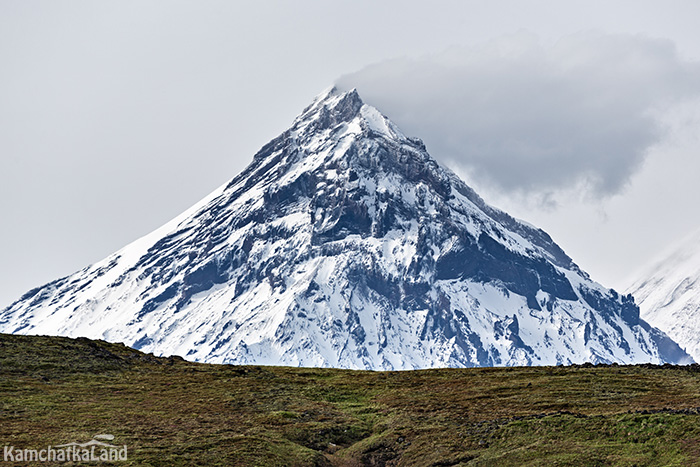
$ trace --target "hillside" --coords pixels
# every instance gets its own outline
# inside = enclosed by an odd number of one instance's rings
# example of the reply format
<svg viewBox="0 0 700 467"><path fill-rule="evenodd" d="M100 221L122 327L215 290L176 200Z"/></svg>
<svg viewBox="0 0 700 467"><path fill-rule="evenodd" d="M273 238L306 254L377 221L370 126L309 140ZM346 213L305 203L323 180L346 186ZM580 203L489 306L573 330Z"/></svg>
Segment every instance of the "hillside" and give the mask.
<svg viewBox="0 0 700 467"><path fill-rule="evenodd" d="M161 466L184 465L426 465L700 465L700 366L592 366L447 369L394 372L377 372L328 369L219 365L192 363L176 358L156 358L121 345L85 339L0 335L0 442L20 449L87 441L100 432L115 435L114 445L128 445L128 460L117 465Z"/></svg>

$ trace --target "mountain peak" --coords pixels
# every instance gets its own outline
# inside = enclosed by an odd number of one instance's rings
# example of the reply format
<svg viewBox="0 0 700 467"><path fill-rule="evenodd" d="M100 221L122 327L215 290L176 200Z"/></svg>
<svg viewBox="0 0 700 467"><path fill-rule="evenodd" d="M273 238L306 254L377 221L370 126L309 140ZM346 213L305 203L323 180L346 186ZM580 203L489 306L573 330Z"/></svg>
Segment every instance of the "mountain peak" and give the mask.
<svg viewBox="0 0 700 467"><path fill-rule="evenodd" d="M358 110L364 103L357 92L356 87L342 92L337 86L331 86L323 91L315 97L310 105L304 109L298 118L302 118L314 110L324 107L331 109L342 103L345 105L350 104Z"/></svg>
<svg viewBox="0 0 700 467"><path fill-rule="evenodd" d="M407 140L406 136L401 132L395 124L375 108L364 103L356 89L342 91L332 86L317 96L311 105L307 107L293 123L291 130L299 133L304 132L311 133L320 132L334 128L341 124L357 124L355 131L363 130L372 134L390 139L401 140Z"/></svg>
<svg viewBox="0 0 700 467"><path fill-rule="evenodd" d="M0 332L83 336L116 341L157 354L179 354L195 360L222 363L291 365L378 369L399 369L456 366L528 365L602 362L676 361L684 355L664 334L640 321L635 303L590 280L543 231L518 221L487 204L457 176L437 163L418 139L406 137L386 116L363 102L357 92L330 88L315 99L283 134L266 144L243 172L178 219L98 263L32 291L0 313Z"/></svg>
<svg viewBox="0 0 700 467"><path fill-rule="evenodd" d="M358 114L364 103L355 89L347 91L341 91L335 86L324 91L315 98L311 105L306 108L295 120L292 129L298 129L306 127L310 121L315 121L320 122L312 130L321 130L330 128L340 123L352 121Z"/></svg>

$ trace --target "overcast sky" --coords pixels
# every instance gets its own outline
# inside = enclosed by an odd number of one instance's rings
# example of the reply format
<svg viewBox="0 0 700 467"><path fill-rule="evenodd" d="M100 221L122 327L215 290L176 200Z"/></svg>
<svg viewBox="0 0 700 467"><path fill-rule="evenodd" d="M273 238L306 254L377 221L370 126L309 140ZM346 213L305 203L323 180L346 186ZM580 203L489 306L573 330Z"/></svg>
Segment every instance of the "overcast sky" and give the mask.
<svg viewBox="0 0 700 467"><path fill-rule="evenodd" d="M440 1L436 2L326 1L62 1L0 0L0 308L32 288L99 260L159 226L241 171L260 147L284 130L313 97L331 84L357 88L364 100L384 112L409 134L423 138L433 156L459 173L489 202L546 230L595 280L621 291L640 268L689 231L699 228L700 120L700 3L693 1Z"/></svg>

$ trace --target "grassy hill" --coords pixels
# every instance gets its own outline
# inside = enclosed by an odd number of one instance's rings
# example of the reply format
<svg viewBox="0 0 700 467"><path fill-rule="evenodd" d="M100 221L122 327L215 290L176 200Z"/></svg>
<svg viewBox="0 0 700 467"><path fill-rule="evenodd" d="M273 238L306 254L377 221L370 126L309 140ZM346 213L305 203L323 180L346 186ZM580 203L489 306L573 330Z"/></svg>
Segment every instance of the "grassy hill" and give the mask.
<svg viewBox="0 0 700 467"><path fill-rule="evenodd" d="M557 465L700 465L700 366L597 366L455 369L391 372L195 364L176 358L157 358L117 344L81 339L0 335L0 444L33 449L73 442L86 442L99 432L115 435L114 444L128 446L128 460L115 464L144 466L283 465L353 466L360 465L460 466Z"/></svg>

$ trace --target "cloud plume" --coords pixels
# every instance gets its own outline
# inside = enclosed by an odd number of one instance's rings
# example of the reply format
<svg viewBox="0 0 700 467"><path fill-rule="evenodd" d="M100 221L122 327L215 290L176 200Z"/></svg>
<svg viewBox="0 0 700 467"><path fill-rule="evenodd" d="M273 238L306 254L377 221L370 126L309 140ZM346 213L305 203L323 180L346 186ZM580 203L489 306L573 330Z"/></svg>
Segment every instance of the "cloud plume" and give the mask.
<svg viewBox="0 0 700 467"><path fill-rule="evenodd" d="M610 35L599 33L582 33L566 37L551 45L543 45L538 38L527 33L519 33L473 47L454 47L439 54L413 58L399 58L378 63L339 78L337 85L346 89L356 87L364 100L383 111L409 134L421 137L435 157L467 171L471 178L508 193L539 194L576 187L593 197L606 197L620 192L643 163L647 150L664 136L663 125L657 116L675 105L697 96L700 91L700 64L683 60L671 41L640 36Z"/></svg>

